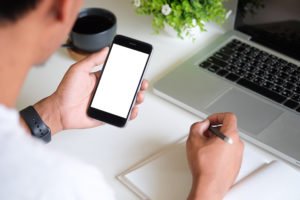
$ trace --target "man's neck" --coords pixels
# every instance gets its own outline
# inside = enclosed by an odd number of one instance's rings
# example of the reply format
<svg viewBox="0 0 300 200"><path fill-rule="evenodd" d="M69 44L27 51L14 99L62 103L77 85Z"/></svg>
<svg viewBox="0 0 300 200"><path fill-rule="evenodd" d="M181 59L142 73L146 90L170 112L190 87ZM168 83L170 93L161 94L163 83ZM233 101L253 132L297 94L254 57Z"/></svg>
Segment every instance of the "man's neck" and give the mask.
<svg viewBox="0 0 300 200"><path fill-rule="evenodd" d="M0 45L1 43L0 50L0 103L8 107L15 107L16 101L21 88L30 67L30 61L27 52L31 50L26 44L22 44L22 40L19 40L20 36L16 35L16 31L12 31L8 29L0 29Z"/></svg>

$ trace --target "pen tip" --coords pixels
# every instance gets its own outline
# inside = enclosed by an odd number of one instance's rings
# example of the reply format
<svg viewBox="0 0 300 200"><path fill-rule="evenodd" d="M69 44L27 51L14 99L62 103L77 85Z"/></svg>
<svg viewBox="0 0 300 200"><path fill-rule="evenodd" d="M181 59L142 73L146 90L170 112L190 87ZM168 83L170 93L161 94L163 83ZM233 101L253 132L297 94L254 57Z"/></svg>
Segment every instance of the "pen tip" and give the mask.
<svg viewBox="0 0 300 200"><path fill-rule="evenodd" d="M231 138L227 137L224 139L228 144L233 144L233 140Z"/></svg>

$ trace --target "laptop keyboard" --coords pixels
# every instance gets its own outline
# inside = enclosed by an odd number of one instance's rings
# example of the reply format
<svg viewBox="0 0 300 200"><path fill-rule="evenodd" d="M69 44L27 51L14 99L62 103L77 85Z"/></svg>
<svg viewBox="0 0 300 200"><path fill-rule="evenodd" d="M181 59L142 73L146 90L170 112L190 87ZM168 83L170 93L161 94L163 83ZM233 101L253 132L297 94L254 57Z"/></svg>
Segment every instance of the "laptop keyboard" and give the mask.
<svg viewBox="0 0 300 200"><path fill-rule="evenodd" d="M292 63L290 63L280 58L261 50L235 39L229 43L203 62L199 64L199 66L209 71L227 79L239 85L251 90L272 100L298 112L300 112L300 67Z"/></svg>

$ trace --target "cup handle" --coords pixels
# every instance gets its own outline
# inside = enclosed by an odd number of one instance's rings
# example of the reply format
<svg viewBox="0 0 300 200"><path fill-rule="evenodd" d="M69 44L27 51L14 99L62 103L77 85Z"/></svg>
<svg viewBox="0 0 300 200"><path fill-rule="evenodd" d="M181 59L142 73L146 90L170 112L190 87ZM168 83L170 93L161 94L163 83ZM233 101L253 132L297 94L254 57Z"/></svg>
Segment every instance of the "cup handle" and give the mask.
<svg viewBox="0 0 300 200"><path fill-rule="evenodd" d="M64 43L66 44L62 44L61 47L64 48L69 48L74 49L75 48L73 44L69 43Z"/></svg>

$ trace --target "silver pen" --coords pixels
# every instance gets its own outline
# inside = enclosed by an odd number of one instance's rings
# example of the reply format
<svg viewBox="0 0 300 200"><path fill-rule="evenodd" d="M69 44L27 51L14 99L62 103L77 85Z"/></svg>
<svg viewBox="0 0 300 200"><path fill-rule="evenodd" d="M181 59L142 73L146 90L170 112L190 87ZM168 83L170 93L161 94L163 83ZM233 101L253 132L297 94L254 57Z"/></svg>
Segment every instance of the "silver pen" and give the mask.
<svg viewBox="0 0 300 200"><path fill-rule="evenodd" d="M208 130L216 136L223 140L224 141L229 144L233 144L233 140L229 137L225 135L221 132L219 130L217 127L221 126L219 125L215 126L213 125L211 126L209 126Z"/></svg>

